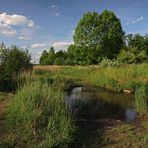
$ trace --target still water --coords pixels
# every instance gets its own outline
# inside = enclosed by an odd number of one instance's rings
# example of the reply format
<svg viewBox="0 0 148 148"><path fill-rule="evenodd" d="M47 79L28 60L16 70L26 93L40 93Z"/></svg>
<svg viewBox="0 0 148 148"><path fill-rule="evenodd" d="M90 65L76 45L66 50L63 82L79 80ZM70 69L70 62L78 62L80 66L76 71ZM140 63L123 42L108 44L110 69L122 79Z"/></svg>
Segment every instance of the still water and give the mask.
<svg viewBox="0 0 148 148"><path fill-rule="evenodd" d="M136 113L134 107L134 96L131 94L126 94L113 92L108 90L97 87L76 87L66 92L65 93L65 100L66 104L71 112L79 119L95 119L93 120L102 119L112 119L125 121L129 122L134 120L136 116Z"/></svg>

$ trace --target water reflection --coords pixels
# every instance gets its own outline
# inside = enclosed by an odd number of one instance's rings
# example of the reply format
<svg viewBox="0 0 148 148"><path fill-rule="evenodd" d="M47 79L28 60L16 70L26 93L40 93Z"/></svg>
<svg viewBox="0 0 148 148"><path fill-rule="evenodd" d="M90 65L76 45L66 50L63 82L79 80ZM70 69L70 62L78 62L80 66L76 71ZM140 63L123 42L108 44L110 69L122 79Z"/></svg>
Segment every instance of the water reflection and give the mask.
<svg viewBox="0 0 148 148"><path fill-rule="evenodd" d="M71 112L73 112L77 118L82 119L118 119L126 121L129 121L127 122L134 120L136 115L134 108L134 96L132 95L127 95L120 93L111 92L111 91L100 88L92 87L76 87L69 91L65 92L65 101Z"/></svg>

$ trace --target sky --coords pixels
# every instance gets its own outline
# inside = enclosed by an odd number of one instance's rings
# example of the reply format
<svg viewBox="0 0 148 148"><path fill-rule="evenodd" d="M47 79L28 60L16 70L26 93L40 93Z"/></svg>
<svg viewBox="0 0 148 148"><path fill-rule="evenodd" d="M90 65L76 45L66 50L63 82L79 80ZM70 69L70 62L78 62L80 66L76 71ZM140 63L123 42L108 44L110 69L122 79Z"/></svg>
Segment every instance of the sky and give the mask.
<svg viewBox="0 0 148 148"><path fill-rule="evenodd" d="M148 34L148 0L0 0L0 42L4 42L8 46L14 44L23 49L28 49L32 56L33 61L37 62L41 54L44 49L49 50L52 45L56 50L65 49L73 42L73 34L76 27L77 23L84 13L88 11L95 11L100 14L104 9L108 10L113 11L120 20L124 31L127 33L125 34L134 33L132 34L139 33L142 35Z"/></svg>

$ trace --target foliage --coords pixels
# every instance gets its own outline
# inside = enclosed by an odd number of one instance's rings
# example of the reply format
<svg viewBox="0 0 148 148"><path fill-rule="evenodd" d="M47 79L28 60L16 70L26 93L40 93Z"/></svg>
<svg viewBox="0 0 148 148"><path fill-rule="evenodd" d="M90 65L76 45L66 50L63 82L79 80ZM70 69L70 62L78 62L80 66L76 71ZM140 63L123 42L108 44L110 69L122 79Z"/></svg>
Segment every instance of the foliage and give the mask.
<svg viewBox="0 0 148 148"><path fill-rule="evenodd" d="M48 56L49 63L47 64L52 65L54 64L55 55L55 52L54 47L51 47L49 51Z"/></svg>
<svg viewBox="0 0 148 148"><path fill-rule="evenodd" d="M148 56L148 35L142 36L138 34L132 35L133 34L129 34L129 36L128 34L126 38L128 45L128 46L135 47L140 51L145 51L147 56Z"/></svg>
<svg viewBox="0 0 148 148"><path fill-rule="evenodd" d="M58 57L57 57L54 62L55 65L63 65L64 62L62 61L65 59Z"/></svg>
<svg viewBox="0 0 148 148"><path fill-rule="evenodd" d="M39 63L42 65L47 65L48 63L46 59L48 58L48 53L45 49L42 53L42 55L41 55Z"/></svg>
<svg viewBox="0 0 148 148"><path fill-rule="evenodd" d="M40 58L40 65L61 65L68 64L68 66L70 62L71 63L67 56L67 52L66 52L62 50L60 50L56 52L55 51L53 47L51 47L49 52L48 53L45 49L43 52L41 57Z"/></svg>
<svg viewBox="0 0 148 148"><path fill-rule="evenodd" d="M18 91L15 98L8 108L6 122L6 124L11 134L9 137L9 142L11 141L10 145L8 146L27 147L47 147L51 148L56 147L67 147L67 146L72 139L71 138L72 134L74 130L70 113L68 112L63 99L63 94L62 90L57 88L58 86L53 84L53 86L49 86L43 82L39 81L36 82L28 84L25 85L22 90Z"/></svg>
<svg viewBox="0 0 148 148"><path fill-rule="evenodd" d="M118 56L117 55L117 60L122 63L128 64L137 63L142 63L147 61L148 57L146 54L146 51L142 50L139 50L138 47L134 47L130 46L127 48L122 49Z"/></svg>
<svg viewBox="0 0 148 148"><path fill-rule="evenodd" d="M52 64L61 65L88 65L97 64L101 62L101 65L105 64L112 65L124 64L141 63L147 62L148 56L148 35L143 36L138 34L131 34L125 35L121 25L120 21L112 11L104 10L100 15L96 12L88 12L84 13L82 17L79 21L74 32L73 41L74 39L74 44L71 44L66 51L59 50L59 51L55 53L53 46L48 53L44 50L40 60L40 64L43 65L54 65ZM104 59L107 58L108 60Z"/></svg>
<svg viewBox="0 0 148 148"><path fill-rule="evenodd" d="M112 60L105 58L103 58L101 62L98 64L102 67L117 67L121 66L121 62L120 64L117 60L114 59Z"/></svg>
<svg viewBox="0 0 148 148"><path fill-rule="evenodd" d="M39 62L41 65L53 65L54 63L55 56L55 52L53 47L51 47L48 53L46 50L43 51L41 56Z"/></svg>
<svg viewBox="0 0 148 148"><path fill-rule="evenodd" d="M67 57L67 53L61 50L60 50L56 52L54 62L55 65L64 65L65 60Z"/></svg>
<svg viewBox="0 0 148 148"><path fill-rule="evenodd" d="M113 12L105 10L99 15L98 13L94 12L93 13L89 12L85 13L78 23L74 34L74 43L76 46L75 50L73 50L74 52L74 58L76 58L76 62L79 64L84 63L89 64L93 64L98 63L98 59L102 57L106 57L112 59L119 51L123 45L123 41L124 33L121 26L120 21L115 15Z"/></svg>
<svg viewBox="0 0 148 148"><path fill-rule="evenodd" d="M20 73L26 70L31 69L32 65L31 64L31 57L26 49L26 51L20 49L13 45L9 48L7 48L3 42L0 46L0 72L1 70L0 77L0 81L1 85L0 86L0 90L15 90L17 86L18 79L20 78Z"/></svg>

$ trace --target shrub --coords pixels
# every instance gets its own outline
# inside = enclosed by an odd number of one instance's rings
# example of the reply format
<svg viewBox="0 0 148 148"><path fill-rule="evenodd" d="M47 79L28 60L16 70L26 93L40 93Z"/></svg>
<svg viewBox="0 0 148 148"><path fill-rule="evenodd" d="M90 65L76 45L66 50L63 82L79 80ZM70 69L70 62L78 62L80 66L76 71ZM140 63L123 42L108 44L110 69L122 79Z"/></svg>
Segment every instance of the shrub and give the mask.
<svg viewBox="0 0 148 148"><path fill-rule="evenodd" d="M106 57L104 58L103 58L102 62L101 60L100 66L105 67L117 67L121 65L118 61L113 59L114 60L107 59Z"/></svg>
<svg viewBox="0 0 148 148"><path fill-rule="evenodd" d="M137 47L129 47L126 49L122 49L118 56L117 55L117 60L122 63L128 64L137 63L142 63L147 61L147 58L146 51L138 49Z"/></svg>
<svg viewBox="0 0 148 148"><path fill-rule="evenodd" d="M26 50L22 50L18 48L15 46L11 46L11 48L7 48L3 43L1 44L0 45L0 85L0 91L12 91L17 89L17 87L21 84L19 84L21 80L20 79L21 73L25 71L30 71L32 69L31 58L31 57L28 51Z"/></svg>

